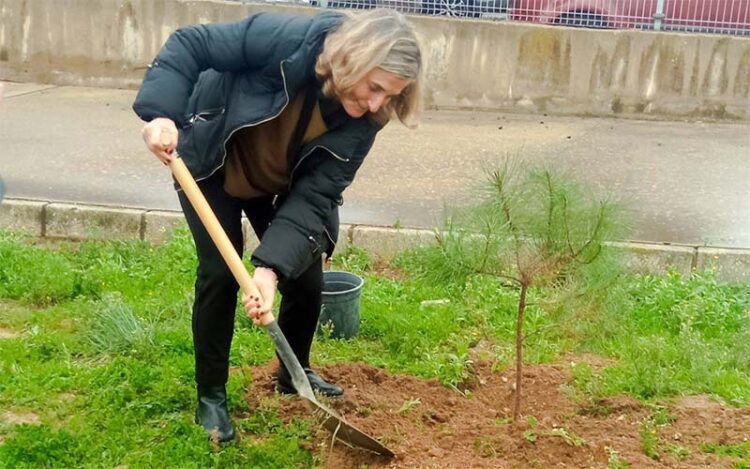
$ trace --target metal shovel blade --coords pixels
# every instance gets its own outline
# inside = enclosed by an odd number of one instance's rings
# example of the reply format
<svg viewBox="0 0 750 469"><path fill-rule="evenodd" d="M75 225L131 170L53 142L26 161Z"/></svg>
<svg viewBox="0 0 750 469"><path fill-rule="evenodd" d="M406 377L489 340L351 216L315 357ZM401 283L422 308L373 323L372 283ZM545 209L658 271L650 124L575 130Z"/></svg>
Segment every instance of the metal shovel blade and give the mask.
<svg viewBox="0 0 750 469"><path fill-rule="evenodd" d="M314 412L316 417L321 422L322 426L332 433L333 437L348 445L368 450L383 456L392 457L396 455L381 443L353 425L347 422L339 415L319 402L310 400L310 404L315 407Z"/></svg>
<svg viewBox="0 0 750 469"><path fill-rule="evenodd" d="M350 446L354 446L374 452L380 455L392 457L394 453L376 440L346 421L335 412L317 401L306 375L275 320L266 325L266 329L273 341L280 358L290 374L294 388L313 410L315 418L321 422L322 426L332 433L333 437Z"/></svg>
<svg viewBox="0 0 750 469"><path fill-rule="evenodd" d="M309 400L315 401L315 396L305 372L275 320L265 325L265 327L273 342L277 352L281 360L291 376L292 383L299 395Z"/></svg>

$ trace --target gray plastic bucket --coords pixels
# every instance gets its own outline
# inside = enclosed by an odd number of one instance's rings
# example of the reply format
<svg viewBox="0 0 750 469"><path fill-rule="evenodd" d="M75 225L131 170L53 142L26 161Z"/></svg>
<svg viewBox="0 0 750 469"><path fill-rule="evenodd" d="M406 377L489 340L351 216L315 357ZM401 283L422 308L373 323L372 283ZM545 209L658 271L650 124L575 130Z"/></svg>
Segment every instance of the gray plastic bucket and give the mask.
<svg viewBox="0 0 750 469"><path fill-rule="evenodd" d="M322 294L322 303L319 321L318 333L321 333L321 327L331 327L331 337L339 339L346 339L353 338L358 332L360 321L360 305L361 293L364 282L362 278L352 273L339 271L324 271L323 276L324 284Z"/></svg>

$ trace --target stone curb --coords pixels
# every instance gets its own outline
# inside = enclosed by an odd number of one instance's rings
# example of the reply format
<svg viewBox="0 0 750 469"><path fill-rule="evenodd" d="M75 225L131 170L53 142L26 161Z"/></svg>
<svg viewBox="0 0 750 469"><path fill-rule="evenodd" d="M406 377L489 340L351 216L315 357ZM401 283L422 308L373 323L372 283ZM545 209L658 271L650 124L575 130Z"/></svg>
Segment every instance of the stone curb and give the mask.
<svg viewBox="0 0 750 469"><path fill-rule="evenodd" d="M8 198L0 206L0 228L26 235L45 238L78 240L93 239L141 240L156 244L164 243L174 228L186 226L181 212L68 203L24 199ZM720 279L735 282L750 282L750 249L740 249L706 246L675 245L637 242L615 242L611 247L622 252L626 267L632 271L642 273L663 273L670 269L686 274L694 270L715 269ZM426 229L398 228L362 225L342 225L336 252L342 252L351 246L363 249L375 257L387 261L403 250L421 245L434 245L436 241L434 231ZM245 250L252 251L259 243L247 220L243 219L243 230Z"/></svg>

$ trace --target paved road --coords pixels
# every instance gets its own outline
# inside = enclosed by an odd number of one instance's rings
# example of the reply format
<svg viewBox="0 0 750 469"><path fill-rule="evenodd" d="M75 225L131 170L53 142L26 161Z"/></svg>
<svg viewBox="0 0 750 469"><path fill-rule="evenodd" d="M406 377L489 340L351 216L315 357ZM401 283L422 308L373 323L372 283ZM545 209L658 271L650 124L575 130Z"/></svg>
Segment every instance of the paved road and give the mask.
<svg viewBox="0 0 750 469"><path fill-rule="evenodd" d="M508 154L519 154L532 161L545 161L565 170L600 193L609 192L627 202L634 227L633 240L750 248L750 125L729 123L669 122L458 111L427 111L419 130L411 131L394 122L385 128L351 188L345 194L342 221L352 223L430 227L439 222L444 205L467 204L484 165ZM139 132L142 124L129 108L135 93L129 90L121 90L6 83L4 100L0 104L0 173L7 183L7 196L178 210L177 198L171 188L169 173L144 149Z"/></svg>

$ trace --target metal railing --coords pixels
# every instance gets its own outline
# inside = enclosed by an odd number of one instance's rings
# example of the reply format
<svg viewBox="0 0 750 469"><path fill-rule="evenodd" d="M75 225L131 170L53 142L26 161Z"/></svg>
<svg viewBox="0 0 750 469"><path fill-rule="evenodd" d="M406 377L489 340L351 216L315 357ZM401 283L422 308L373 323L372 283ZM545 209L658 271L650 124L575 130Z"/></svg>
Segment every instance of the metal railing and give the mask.
<svg viewBox="0 0 750 469"><path fill-rule="evenodd" d="M350 8L354 9L391 8L407 13L440 16L505 20L606 29L629 29L707 33L750 36L750 0L290 0L323 8Z"/></svg>

